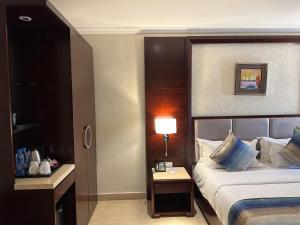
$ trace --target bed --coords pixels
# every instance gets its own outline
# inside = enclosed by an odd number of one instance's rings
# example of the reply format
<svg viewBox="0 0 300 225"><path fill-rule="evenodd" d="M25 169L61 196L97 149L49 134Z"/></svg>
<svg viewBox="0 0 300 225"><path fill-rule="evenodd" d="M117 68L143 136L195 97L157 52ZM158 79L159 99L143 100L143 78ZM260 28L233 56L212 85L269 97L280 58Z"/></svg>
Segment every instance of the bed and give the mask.
<svg viewBox="0 0 300 225"><path fill-rule="evenodd" d="M257 225L262 224L266 225L275 224L282 225L286 224L293 225L300 224L300 169L273 168L269 166L262 168L251 168L246 171L228 172L223 169L218 169L207 167L204 163L199 161L193 169L193 178L197 186L196 200L206 219L209 224L238 225ZM300 126L300 117L295 115L288 116L269 116L225 117L198 117L193 119L194 125L194 140L198 138L212 140L224 140L230 130L244 140L251 140L257 137L270 137L279 139L291 137L296 126ZM199 160L199 152L198 145L195 143L195 161Z"/></svg>

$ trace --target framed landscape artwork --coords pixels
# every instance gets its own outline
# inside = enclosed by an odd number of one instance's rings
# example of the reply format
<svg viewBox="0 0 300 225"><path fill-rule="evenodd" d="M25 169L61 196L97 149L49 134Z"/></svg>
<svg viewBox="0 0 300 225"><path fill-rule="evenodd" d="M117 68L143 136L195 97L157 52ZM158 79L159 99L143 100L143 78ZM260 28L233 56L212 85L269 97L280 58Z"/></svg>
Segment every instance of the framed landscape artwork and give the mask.
<svg viewBox="0 0 300 225"><path fill-rule="evenodd" d="M267 77L267 68L268 64L236 64L236 69L235 90L235 94L238 95L266 95Z"/></svg>

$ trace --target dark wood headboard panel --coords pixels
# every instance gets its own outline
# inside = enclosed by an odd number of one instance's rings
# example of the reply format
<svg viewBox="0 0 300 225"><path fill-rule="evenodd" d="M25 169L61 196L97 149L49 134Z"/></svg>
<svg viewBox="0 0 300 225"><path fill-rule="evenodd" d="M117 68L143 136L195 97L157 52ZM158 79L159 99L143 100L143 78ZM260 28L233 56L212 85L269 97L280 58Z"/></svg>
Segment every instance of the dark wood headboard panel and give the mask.
<svg viewBox="0 0 300 225"><path fill-rule="evenodd" d="M185 166L186 140L187 129L186 125L188 104L187 103L187 76L185 68L185 37L174 37L172 38L160 37L158 38L145 38L145 77L146 111L146 148L147 170L147 192L148 200L150 197L150 188L149 184L152 171L151 169L157 161L172 161L175 166ZM164 116L170 116L176 118L177 126L177 134L171 134L168 146L168 156L165 158L165 147L162 139L162 135L155 133L154 122L154 118Z"/></svg>

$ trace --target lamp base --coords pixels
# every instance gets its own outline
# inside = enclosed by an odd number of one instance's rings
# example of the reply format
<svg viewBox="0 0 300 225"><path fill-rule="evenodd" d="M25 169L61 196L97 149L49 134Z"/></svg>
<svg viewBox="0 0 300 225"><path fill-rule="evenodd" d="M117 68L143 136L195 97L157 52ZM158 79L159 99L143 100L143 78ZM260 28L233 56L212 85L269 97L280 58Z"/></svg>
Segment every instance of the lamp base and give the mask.
<svg viewBox="0 0 300 225"><path fill-rule="evenodd" d="M167 152L168 148L167 147L169 139L169 135L167 134L163 134L163 141L164 141L166 145L165 152L165 157L169 156L168 155L168 150Z"/></svg>
<svg viewBox="0 0 300 225"><path fill-rule="evenodd" d="M163 141L166 143L168 143L169 139L169 135L167 134L163 134Z"/></svg>

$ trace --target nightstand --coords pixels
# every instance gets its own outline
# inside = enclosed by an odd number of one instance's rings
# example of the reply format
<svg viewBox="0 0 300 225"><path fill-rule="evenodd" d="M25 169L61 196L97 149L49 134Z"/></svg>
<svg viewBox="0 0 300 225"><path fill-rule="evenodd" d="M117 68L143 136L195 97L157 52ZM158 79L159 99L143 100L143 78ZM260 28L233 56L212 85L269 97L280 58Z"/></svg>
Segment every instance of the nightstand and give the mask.
<svg viewBox="0 0 300 225"><path fill-rule="evenodd" d="M175 167L165 172L156 172L152 174L151 179L151 213L150 211L152 217L169 216L185 215L186 216L194 216L196 212L194 206L194 195L193 182L191 178L187 172L184 167Z"/></svg>

